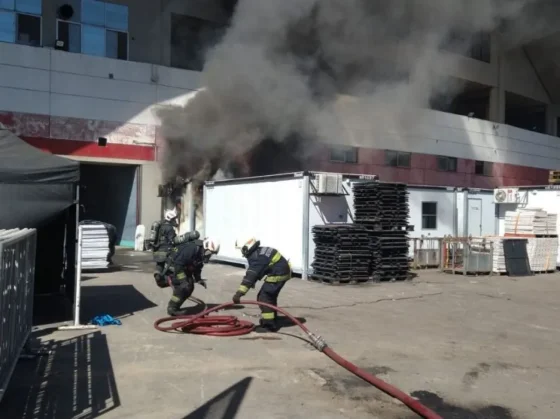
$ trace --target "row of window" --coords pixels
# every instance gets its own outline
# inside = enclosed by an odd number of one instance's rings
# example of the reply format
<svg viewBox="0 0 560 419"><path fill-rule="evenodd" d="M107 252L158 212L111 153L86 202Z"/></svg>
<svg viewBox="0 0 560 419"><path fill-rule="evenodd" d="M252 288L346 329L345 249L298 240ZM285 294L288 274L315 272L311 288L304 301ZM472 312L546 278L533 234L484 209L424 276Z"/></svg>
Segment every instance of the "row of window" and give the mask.
<svg viewBox="0 0 560 419"><path fill-rule="evenodd" d="M330 148L330 161L342 163L358 163L358 148L351 147L334 146ZM385 162L387 166L403 168L411 168L411 153L391 150L385 150ZM452 172L457 172L457 158L453 157L437 156L437 168L439 171ZM487 176L492 176L492 163L483 161L475 161L475 174Z"/></svg>
<svg viewBox="0 0 560 419"><path fill-rule="evenodd" d="M128 59L128 6L109 3L96 0L81 0L80 6L81 10L80 16L75 15L66 20L57 20L56 34L57 48L66 51L126 60ZM0 42L18 43L33 46L42 46L42 13L41 0L0 0Z"/></svg>

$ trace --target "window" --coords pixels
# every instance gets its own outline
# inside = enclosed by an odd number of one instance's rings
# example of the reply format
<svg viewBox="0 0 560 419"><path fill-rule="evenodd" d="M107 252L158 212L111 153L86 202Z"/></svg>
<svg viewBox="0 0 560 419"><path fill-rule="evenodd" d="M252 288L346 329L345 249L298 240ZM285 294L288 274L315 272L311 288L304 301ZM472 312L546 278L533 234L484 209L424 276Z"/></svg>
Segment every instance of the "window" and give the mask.
<svg viewBox="0 0 560 419"><path fill-rule="evenodd" d="M388 150L387 149L385 153L386 159L386 163L388 166L410 168L411 153Z"/></svg>
<svg viewBox="0 0 560 419"><path fill-rule="evenodd" d="M334 146L329 148L330 152L330 161L332 162L353 163L357 163L357 157L358 151L356 147L350 147Z"/></svg>
<svg viewBox="0 0 560 419"><path fill-rule="evenodd" d="M81 31L82 42L81 43L81 52L88 55L101 56L105 56L106 43L105 40L105 29L101 27L97 27L95 26L82 24Z"/></svg>
<svg viewBox="0 0 560 419"><path fill-rule="evenodd" d="M454 172L458 171L457 170L457 158L451 157L442 156L438 156L437 159L437 166L439 171Z"/></svg>
<svg viewBox="0 0 560 419"><path fill-rule="evenodd" d="M73 23L66 21L58 21L57 29L58 33L57 38L58 40L63 41L64 45L63 50L74 53L81 53L81 25L78 23Z"/></svg>
<svg viewBox="0 0 560 419"><path fill-rule="evenodd" d="M111 58L125 60L127 59L128 43L128 37L126 33L111 30L107 30L106 35L106 57Z"/></svg>
<svg viewBox="0 0 560 419"><path fill-rule="evenodd" d="M42 5L41 0L0 0L0 42L5 42L16 43L33 46L41 46L41 21Z"/></svg>
<svg viewBox="0 0 560 419"><path fill-rule="evenodd" d="M492 176L492 163L490 162L480 161L476 161L475 164L475 174L477 175Z"/></svg>
<svg viewBox="0 0 560 419"><path fill-rule="evenodd" d="M437 228L437 202L422 202L422 229L428 229L432 230Z"/></svg>
<svg viewBox="0 0 560 419"><path fill-rule="evenodd" d="M69 52L80 53L117 59L128 60L128 6L102 2L97 0L82 0L81 22L74 22L58 20L57 25L57 40L62 41L63 45L62 49Z"/></svg>
<svg viewBox="0 0 560 419"><path fill-rule="evenodd" d="M206 55L221 39L225 30L225 26L212 22L189 16L171 13L171 66L196 71L202 71Z"/></svg>

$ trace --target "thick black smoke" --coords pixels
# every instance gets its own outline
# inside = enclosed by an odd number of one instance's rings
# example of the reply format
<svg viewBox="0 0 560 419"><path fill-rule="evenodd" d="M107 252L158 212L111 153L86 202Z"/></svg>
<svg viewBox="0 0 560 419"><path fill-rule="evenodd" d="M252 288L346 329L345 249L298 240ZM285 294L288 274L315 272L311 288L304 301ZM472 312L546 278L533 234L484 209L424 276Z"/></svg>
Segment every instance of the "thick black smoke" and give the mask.
<svg viewBox="0 0 560 419"><path fill-rule="evenodd" d="M447 66L457 66L438 59L438 49L451 32L459 29L466 34L495 30L507 24L518 34L528 33L538 20L527 22L521 17L536 0L239 0L225 37L208 55L203 74L204 88L183 107L172 106L159 109L157 113L161 120L165 146L161 162L164 178L171 179L177 176L205 180L215 175L230 176L240 173L251 175L300 169L316 142L339 143L349 142L344 133L344 123L338 119L334 107L341 95L360 96L364 104L391 109L383 123L399 125L398 110L411 107L426 107L432 97L455 93L444 77ZM467 35L460 42L465 49L471 45L472 39Z"/></svg>

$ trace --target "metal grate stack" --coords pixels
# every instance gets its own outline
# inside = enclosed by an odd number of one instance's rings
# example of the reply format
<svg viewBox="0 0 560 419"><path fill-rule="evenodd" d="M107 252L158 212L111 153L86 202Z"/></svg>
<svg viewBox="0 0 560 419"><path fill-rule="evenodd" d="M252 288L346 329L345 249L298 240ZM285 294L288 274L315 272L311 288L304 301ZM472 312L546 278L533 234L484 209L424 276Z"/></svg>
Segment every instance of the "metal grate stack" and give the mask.
<svg viewBox="0 0 560 419"><path fill-rule="evenodd" d="M367 282L370 280L370 262L371 258L370 241L367 230L354 224L331 224L327 225L314 226L312 230L315 246L315 256L312 264L313 272L310 279L329 284L351 284Z"/></svg>
<svg viewBox="0 0 560 419"><path fill-rule="evenodd" d="M109 268L110 254L110 240L109 233L105 225L100 223L98 224L83 224L79 226L82 231L82 270L100 270Z"/></svg>
<svg viewBox="0 0 560 419"><path fill-rule="evenodd" d="M370 236L371 260L370 273L373 279L379 281L404 280L408 278L409 271L408 258L408 240L406 228L408 225L409 211L407 186L402 184L371 182L354 184L354 198L355 223L367 230Z"/></svg>

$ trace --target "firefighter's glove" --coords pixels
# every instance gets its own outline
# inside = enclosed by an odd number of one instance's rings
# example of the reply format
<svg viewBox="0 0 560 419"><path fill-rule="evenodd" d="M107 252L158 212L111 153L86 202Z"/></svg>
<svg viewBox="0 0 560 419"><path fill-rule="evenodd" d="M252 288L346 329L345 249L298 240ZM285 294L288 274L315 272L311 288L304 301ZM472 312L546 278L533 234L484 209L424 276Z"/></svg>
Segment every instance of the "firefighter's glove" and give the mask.
<svg viewBox="0 0 560 419"><path fill-rule="evenodd" d="M237 291L234 295L232 299L232 301L236 304L240 304L241 297L242 297L245 295L239 291Z"/></svg>

